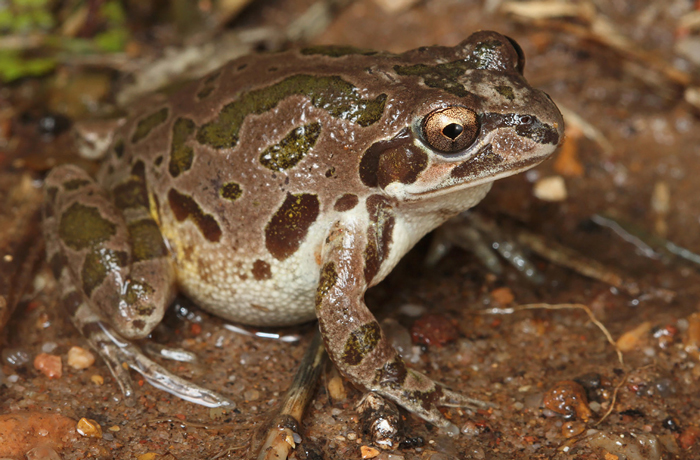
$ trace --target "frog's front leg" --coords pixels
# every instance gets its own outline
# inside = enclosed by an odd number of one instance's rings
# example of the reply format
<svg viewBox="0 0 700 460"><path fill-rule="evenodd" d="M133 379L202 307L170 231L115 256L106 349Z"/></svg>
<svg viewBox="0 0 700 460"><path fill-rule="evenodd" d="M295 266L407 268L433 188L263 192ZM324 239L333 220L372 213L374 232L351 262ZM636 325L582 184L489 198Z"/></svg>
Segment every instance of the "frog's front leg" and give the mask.
<svg viewBox="0 0 700 460"><path fill-rule="evenodd" d="M45 181L44 228L49 263L62 289L60 304L90 344L106 362L125 395L131 395L131 380L125 365L139 372L153 385L187 400L210 406L230 405L229 400L175 376L145 356L138 347L124 338L142 338L149 334L162 318L165 310L174 295L174 274L170 259L158 227L148 211L148 201L143 172L137 162L129 176L116 188L121 195L114 200L83 170L74 166L62 166L52 171Z"/></svg>
<svg viewBox="0 0 700 460"><path fill-rule="evenodd" d="M465 397L448 389L419 372L407 367L382 331L379 324L364 302L364 294L370 283L373 271L372 264L381 261L382 244L367 244L375 236L371 230L368 235L364 234L355 220L335 224L326 240L322 257L323 261L316 297L316 308L320 328L328 354L339 370L353 382L390 399L429 422L445 429L452 434L459 434L458 428L444 418L438 409L439 406L485 406L481 401Z"/></svg>

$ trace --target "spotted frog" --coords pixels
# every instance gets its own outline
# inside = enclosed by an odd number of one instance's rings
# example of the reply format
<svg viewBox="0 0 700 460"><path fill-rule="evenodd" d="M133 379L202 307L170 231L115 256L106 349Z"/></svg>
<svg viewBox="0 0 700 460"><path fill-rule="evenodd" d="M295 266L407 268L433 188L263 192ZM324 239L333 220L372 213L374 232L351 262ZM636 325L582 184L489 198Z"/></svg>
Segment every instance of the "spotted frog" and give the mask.
<svg viewBox="0 0 700 460"><path fill-rule="evenodd" d="M524 58L516 42L495 32L481 31L454 47L422 47L399 55L344 47L316 47L240 58L170 96L144 100L114 132L112 143L96 180L76 166L59 166L46 178L44 223L49 263L63 286L61 303L81 331L104 358L126 394L132 392L124 363L143 373L153 384L165 386L167 372L144 356L129 340L148 337L179 290L206 310L227 320L254 326L284 326L317 319L326 350L336 366L351 382L388 398L433 424L450 428L437 406L465 404L469 400L407 366L391 345L364 301L364 291L382 281L407 251L427 233L455 215L476 205L486 195L494 180L527 170L549 157L564 134L562 116L548 95L529 86L523 77ZM184 381L178 391L185 398L221 401Z"/></svg>

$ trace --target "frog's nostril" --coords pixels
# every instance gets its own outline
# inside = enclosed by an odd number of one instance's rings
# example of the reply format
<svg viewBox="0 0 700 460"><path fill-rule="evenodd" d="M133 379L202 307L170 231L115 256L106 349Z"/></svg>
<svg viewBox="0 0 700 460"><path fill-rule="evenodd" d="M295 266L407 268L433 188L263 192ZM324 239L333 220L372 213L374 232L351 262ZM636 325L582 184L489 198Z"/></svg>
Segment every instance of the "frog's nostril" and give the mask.
<svg viewBox="0 0 700 460"><path fill-rule="evenodd" d="M464 130L464 127L460 124L455 123L451 123L445 127L442 131L444 135L448 137L454 141Z"/></svg>

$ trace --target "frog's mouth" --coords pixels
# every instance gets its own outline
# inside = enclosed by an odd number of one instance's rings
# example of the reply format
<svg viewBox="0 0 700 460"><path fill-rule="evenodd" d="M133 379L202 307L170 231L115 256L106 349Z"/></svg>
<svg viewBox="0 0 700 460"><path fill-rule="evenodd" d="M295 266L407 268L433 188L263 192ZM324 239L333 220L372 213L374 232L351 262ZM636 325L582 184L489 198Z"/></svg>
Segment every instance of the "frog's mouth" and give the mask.
<svg viewBox="0 0 700 460"><path fill-rule="evenodd" d="M549 157L549 154L540 156L536 156L512 162L502 162L501 164L485 163L479 160L479 155L457 166L453 169L450 177L443 183L444 185L435 187L431 189L409 194L415 198L430 196L437 196L452 193L459 190L480 186L507 177L518 174L532 168ZM461 171L457 169L463 167Z"/></svg>

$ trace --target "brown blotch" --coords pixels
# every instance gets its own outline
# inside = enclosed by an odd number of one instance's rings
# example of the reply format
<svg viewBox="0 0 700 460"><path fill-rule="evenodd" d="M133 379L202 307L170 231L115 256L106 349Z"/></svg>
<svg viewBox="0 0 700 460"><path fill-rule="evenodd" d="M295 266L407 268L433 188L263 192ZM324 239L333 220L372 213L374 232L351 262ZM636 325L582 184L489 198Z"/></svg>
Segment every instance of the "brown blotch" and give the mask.
<svg viewBox="0 0 700 460"><path fill-rule="evenodd" d="M369 285L378 272L381 265L384 260L389 253L395 220L389 200L383 196L379 195L371 195L367 200L366 204L371 224L367 233L367 245L364 252L365 256L365 262L364 273L366 282Z"/></svg>
<svg viewBox="0 0 700 460"><path fill-rule="evenodd" d="M157 167L161 165L163 161L163 157L164 156L160 155L159 156L155 158L154 163L155 166Z"/></svg>
<svg viewBox="0 0 700 460"><path fill-rule="evenodd" d="M213 74L205 78L203 82L202 88L198 91L197 96L198 99L201 100L207 97L212 94L212 93L216 88L216 83L221 74L221 71L218 71Z"/></svg>
<svg viewBox="0 0 700 460"><path fill-rule="evenodd" d="M325 177L330 178L335 176L336 172L336 171L335 167L330 167L325 173Z"/></svg>
<svg viewBox="0 0 700 460"><path fill-rule="evenodd" d="M66 266L68 262L66 257L63 253L59 251L53 255L49 261L49 265L53 275L56 280L58 280L64 267Z"/></svg>
<svg viewBox="0 0 700 460"><path fill-rule="evenodd" d="M384 143L375 143L366 150L361 159L359 167L359 172L360 178L364 185L371 187L377 187L378 183L378 179L377 177L380 157L385 148Z"/></svg>
<svg viewBox="0 0 700 460"><path fill-rule="evenodd" d="M435 385L433 389L426 391L415 390L413 391L408 391L406 394L409 400L414 401L420 403L421 407L427 411L433 407L439 404L442 398L444 393L442 389L439 385Z"/></svg>
<svg viewBox="0 0 700 460"><path fill-rule="evenodd" d="M76 291L72 291L60 300L60 305L67 314L69 316L73 316L84 300L82 295Z"/></svg>
<svg viewBox="0 0 700 460"><path fill-rule="evenodd" d="M262 260L258 259L253 264L252 273L255 279L259 281L269 279L271 278L271 269L270 265L266 262Z"/></svg>
<svg viewBox="0 0 700 460"><path fill-rule="evenodd" d="M169 109L165 107L140 120L137 125L131 140L132 143L136 143L147 137L151 131L166 121L169 115Z"/></svg>
<svg viewBox="0 0 700 460"><path fill-rule="evenodd" d="M384 388L397 389L401 388L407 376L407 368L402 358L397 354L394 359L388 362L381 368L376 371L374 383Z"/></svg>
<svg viewBox="0 0 700 460"><path fill-rule="evenodd" d="M132 327L138 330L144 330L146 326L146 325L145 321L137 319L131 322Z"/></svg>
<svg viewBox="0 0 700 460"><path fill-rule="evenodd" d="M349 337L345 344L343 353L341 358L344 363L352 366L360 364L364 358L375 349L381 339L381 329L378 323L375 321L361 326L351 332Z"/></svg>
<svg viewBox="0 0 700 460"><path fill-rule="evenodd" d="M334 262L328 262L321 269L319 282L316 294L315 301L316 308L320 307L324 298L328 292L337 282L337 275Z"/></svg>
<svg viewBox="0 0 700 460"><path fill-rule="evenodd" d="M58 193L58 188L54 186L50 187L48 187L45 192L48 197L50 202L55 202L57 193Z"/></svg>
<svg viewBox="0 0 700 460"><path fill-rule="evenodd" d="M457 178L462 178L474 175L475 177L484 171L496 166L502 162L503 162L503 157L493 152L492 144L489 143L484 146L471 158L465 161L454 168L451 173L451 176Z"/></svg>
<svg viewBox="0 0 700 460"><path fill-rule="evenodd" d="M128 258L127 253L123 251L114 251L110 249L101 248L97 248L86 255L81 271L81 277L83 290L88 297L91 296L92 292L101 285L109 273L113 272L117 272L126 265Z"/></svg>
<svg viewBox="0 0 700 460"><path fill-rule="evenodd" d="M412 184L417 180L418 176L428 166L428 155L418 148L412 145L400 145L395 148L391 148L384 151L380 156L378 164L377 179L378 184L382 189L393 182L399 182L405 184Z"/></svg>
<svg viewBox="0 0 700 460"><path fill-rule="evenodd" d="M168 252L159 228L156 222L151 217L133 222L128 225L128 232L130 237L132 248L132 263L153 259L166 256Z"/></svg>
<svg viewBox="0 0 700 460"><path fill-rule="evenodd" d="M122 158L124 153L125 148L124 144L124 140L120 138L114 143L113 150L116 157L117 158Z"/></svg>
<svg viewBox="0 0 700 460"><path fill-rule="evenodd" d="M239 184L235 182L228 182L223 185L220 190L219 193L221 197L230 201L234 201L238 199L242 194L242 190Z"/></svg>
<svg viewBox="0 0 700 460"><path fill-rule="evenodd" d="M319 201L317 196L313 194L299 194L293 195L288 193L286 199L272 217L265 229L265 244L269 252L278 260L284 260L296 252L306 235L309 228L317 219L319 212Z"/></svg>
<svg viewBox="0 0 700 460"><path fill-rule="evenodd" d="M334 211L342 212L350 210L354 208L358 204L359 200L356 194L344 194L335 202L334 207Z"/></svg>
<svg viewBox="0 0 700 460"><path fill-rule="evenodd" d="M179 222L183 222L190 217L206 239L212 242L217 242L221 239L222 232L219 225L212 215L205 214L200 207L192 197L180 193L174 189L170 189L168 196L169 204L174 215Z"/></svg>

